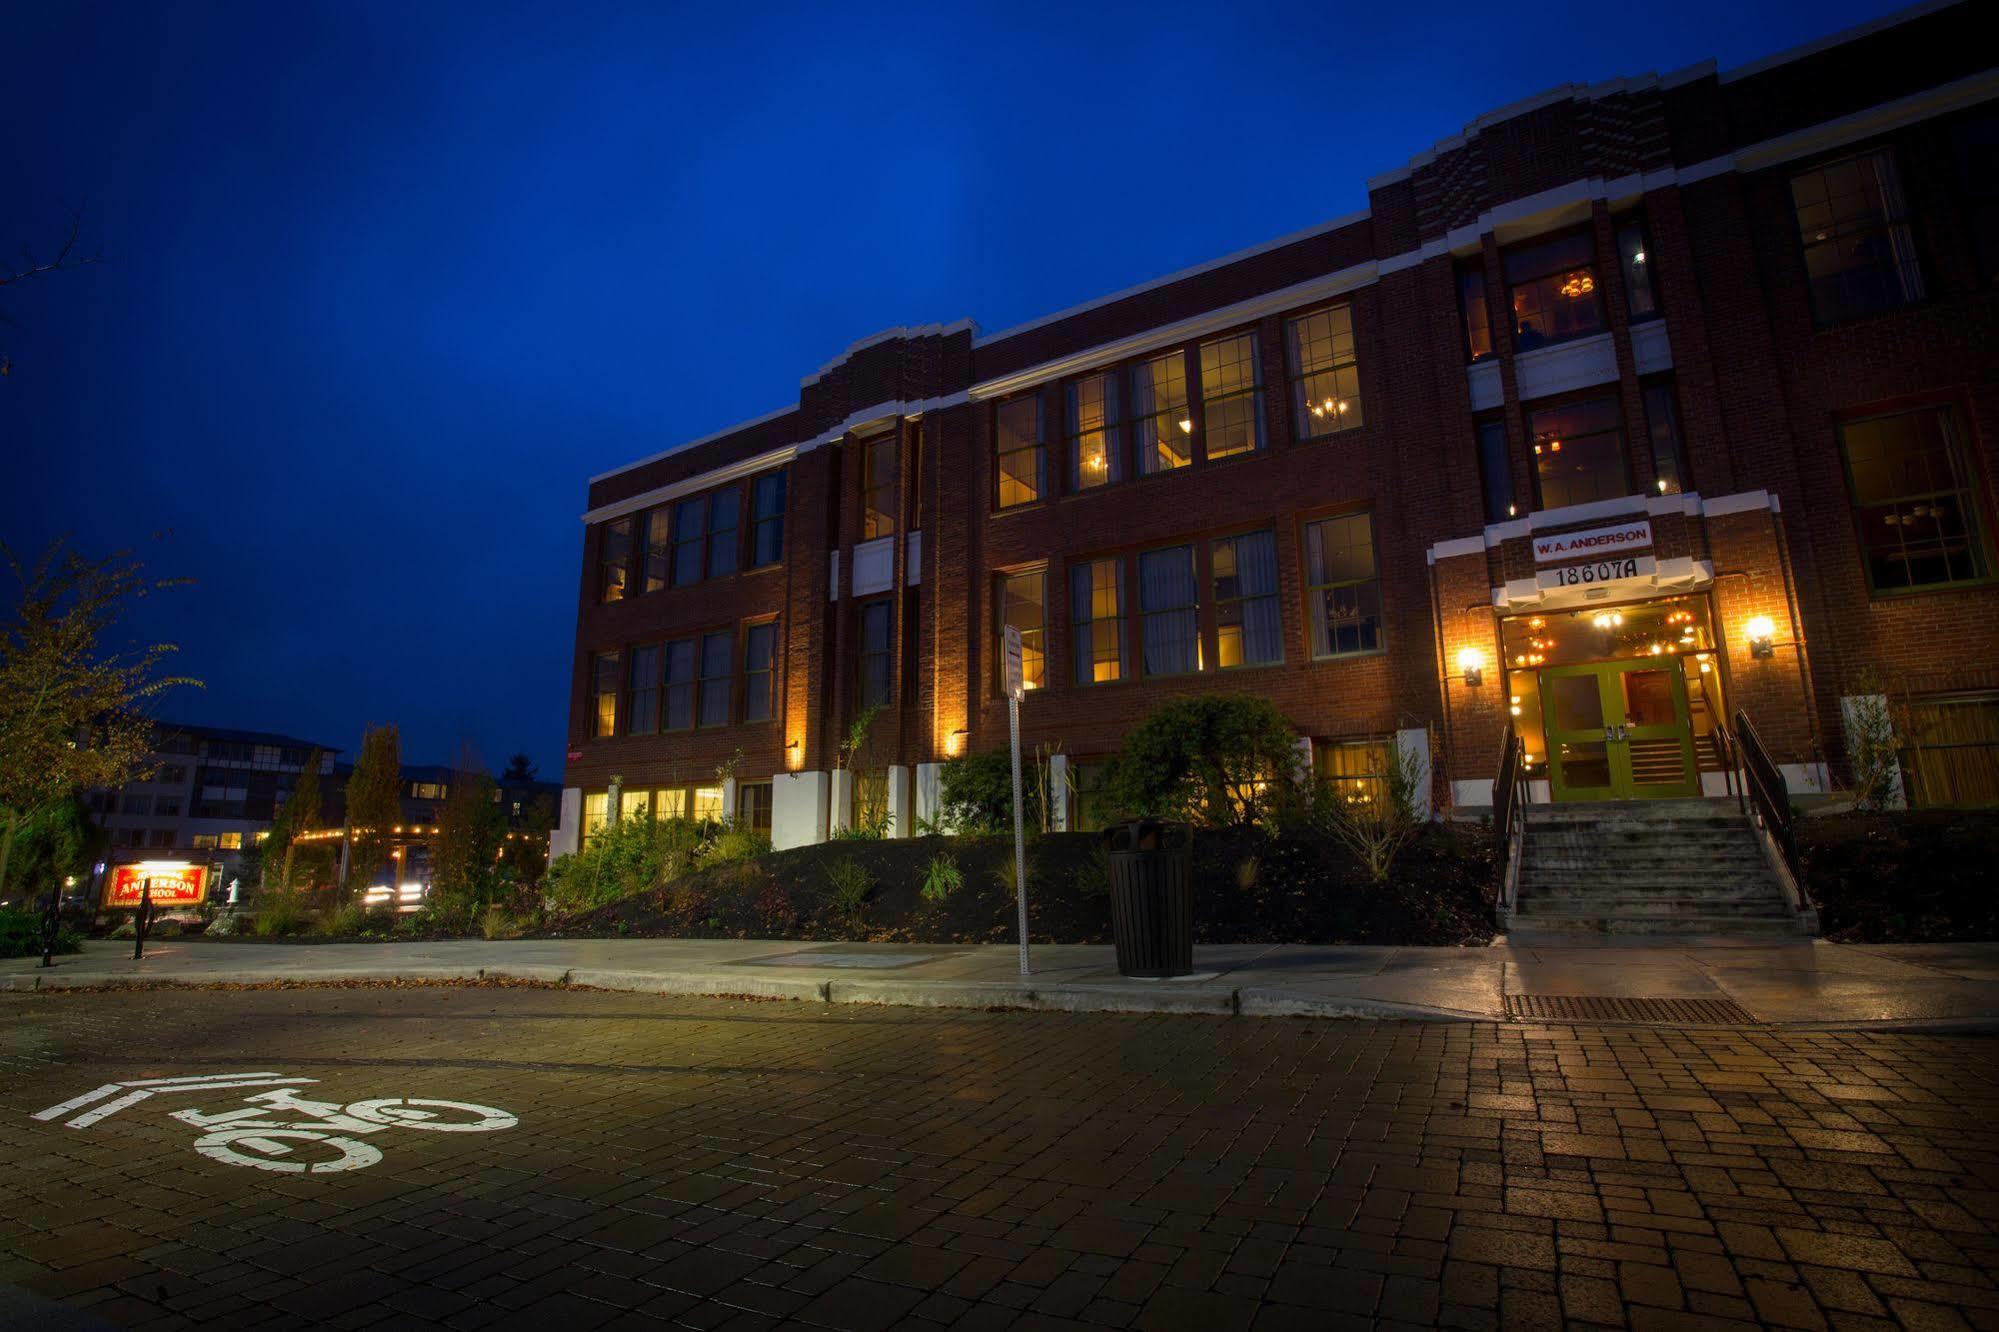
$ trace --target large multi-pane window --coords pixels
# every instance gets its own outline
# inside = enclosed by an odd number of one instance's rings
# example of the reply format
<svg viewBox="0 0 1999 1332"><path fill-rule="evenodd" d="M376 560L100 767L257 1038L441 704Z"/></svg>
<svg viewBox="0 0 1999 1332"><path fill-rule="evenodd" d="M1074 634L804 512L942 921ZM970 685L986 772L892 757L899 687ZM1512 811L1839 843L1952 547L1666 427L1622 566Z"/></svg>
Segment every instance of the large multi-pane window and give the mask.
<svg viewBox="0 0 1999 1332"><path fill-rule="evenodd" d="M1671 383L1662 381L1646 385L1642 393L1650 449L1655 475L1654 489L1661 494L1678 494L1690 489L1691 484L1676 398Z"/></svg>
<svg viewBox="0 0 1999 1332"><path fill-rule="evenodd" d="M1121 562L1112 557L1071 566L1070 573L1070 600L1072 659L1071 682L1079 685L1111 682L1125 678Z"/></svg>
<svg viewBox="0 0 1999 1332"><path fill-rule="evenodd" d="M664 648L663 701L663 730L672 731L691 729L694 725L695 643L691 638L667 643Z"/></svg>
<svg viewBox="0 0 1999 1332"><path fill-rule="evenodd" d="M751 485L752 505L751 568L759 568L777 563L783 559L784 527L786 496L786 473L780 470L763 474L755 478Z"/></svg>
<svg viewBox="0 0 1999 1332"><path fill-rule="evenodd" d="M1046 570L1037 569L1003 576L998 581L999 640L1003 640L1005 626L1019 630L1022 643L1023 682L1029 690L1046 685L1045 627L1046 621ZM996 640L995 663L1003 662L1003 644ZM997 684L1003 688L1004 681L998 679Z"/></svg>
<svg viewBox="0 0 1999 1332"><path fill-rule="evenodd" d="M1375 651L1383 647L1381 594L1370 512L1358 512L1315 521L1306 526L1306 577L1313 656L1323 658Z"/></svg>
<svg viewBox="0 0 1999 1332"><path fill-rule="evenodd" d="M1194 546L1184 545L1141 553L1138 560L1142 666L1147 677L1197 672L1202 666L1199 644L1199 590L1195 569Z"/></svg>
<svg viewBox="0 0 1999 1332"><path fill-rule="evenodd" d="M884 599L865 604L860 608L856 680L856 701L861 708L886 707L890 702L892 675L892 604Z"/></svg>
<svg viewBox="0 0 1999 1332"><path fill-rule="evenodd" d="M1213 540L1210 551L1217 634L1217 666L1222 669L1282 662L1283 652L1278 595L1274 533L1268 530Z"/></svg>
<svg viewBox="0 0 1999 1332"><path fill-rule="evenodd" d="M777 636L776 622L765 622L750 626L745 633L743 721L747 723L769 721L775 714L775 660Z"/></svg>
<svg viewBox="0 0 1999 1332"><path fill-rule="evenodd" d="M1494 355L1484 272L1481 264L1475 260L1459 267L1457 271L1457 282L1467 357L1472 364L1488 360Z"/></svg>
<svg viewBox="0 0 1999 1332"><path fill-rule="evenodd" d="M737 827L768 835L772 828L773 802L773 782L766 781L740 782L737 789L737 807L735 821Z"/></svg>
<svg viewBox="0 0 1999 1332"><path fill-rule="evenodd" d="M1204 443L1207 458L1213 460L1256 451L1263 447L1262 394L1256 335L1252 331L1203 342L1199 347Z"/></svg>
<svg viewBox="0 0 1999 1332"><path fill-rule="evenodd" d="M699 725L704 728L727 725L729 721L732 683L732 634L726 630L705 634L700 642Z"/></svg>
<svg viewBox="0 0 1999 1332"><path fill-rule="evenodd" d="M609 792L592 792L585 794L583 801L583 816L581 832L581 845L587 848L593 839L600 835L609 821Z"/></svg>
<svg viewBox="0 0 1999 1332"><path fill-rule="evenodd" d="M738 562L738 528L740 516L740 489L732 486L712 493L709 497L709 521L707 567L708 577L715 578L734 573Z"/></svg>
<svg viewBox="0 0 1999 1332"><path fill-rule="evenodd" d="M673 585L677 587L691 585L700 581L703 575L706 541L707 515L707 496L695 496L680 501L674 507L674 538Z"/></svg>
<svg viewBox="0 0 1999 1332"><path fill-rule="evenodd" d="M1334 797L1350 807L1377 812L1386 812L1390 797L1388 775L1390 771L1393 737L1372 737L1353 739L1314 739L1312 751L1314 773Z"/></svg>
<svg viewBox="0 0 1999 1332"><path fill-rule="evenodd" d="M630 567L633 520L629 516L606 523L603 528L600 555L600 602L610 603L622 600L627 593Z"/></svg>
<svg viewBox="0 0 1999 1332"><path fill-rule="evenodd" d="M1914 302L1924 296L1924 286L1895 161L1888 149L1880 149L1828 163L1792 176L1791 192L1802 242L1814 316L1821 323L1831 323Z"/></svg>
<svg viewBox="0 0 1999 1332"><path fill-rule="evenodd" d="M1286 321L1287 356L1291 378L1294 421L1299 438L1314 438L1361 424L1357 363L1350 305L1339 305Z"/></svg>
<svg viewBox="0 0 1999 1332"><path fill-rule="evenodd" d="M869 540L892 534L896 529L896 433L892 431L863 440L860 447L862 477L862 540Z"/></svg>
<svg viewBox="0 0 1999 1332"><path fill-rule="evenodd" d="M1616 237L1617 254L1625 288L1629 320L1634 323L1658 317L1660 311L1652 278L1652 259L1649 253L1644 222L1640 217L1633 215L1622 219L1617 226Z"/></svg>
<svg viewBox="0 0 1999 1332"><path fill-rule="evenodd" d="M1587 230L1515 247L1501 256L1515 325L1515 350L1523 353L1545 345L1600 332L1605 326L1595 268L1593 237Z"/></svg>
<svg viewBox="0 0 1999 1332"><path fill-rule="evenodd" d="M1068 449L1071 490L1080 491L1122 480L1122 452L1119 442L1119 407L1118 378L1113 372L1089 375L1070 382L1066 388Z"/></svg>
<svg viewBox="0 0 1999 1332"><path fill-rule="evenodd" d="M1976 485L1953 412L1943 408L1924 409L1845 423L1839 431L1868 580L1875 591L1893 591L1980 580L1991 575L1990 555L1979 521Z"/></svg>
<svg viewBox="0 0 1999 1332"><path fill-rule="evenodd" d="M592 667L593 735L600 738L615 736L618 696L620 689L620 658L617 652L593 655Z"/></svg>
<svg viewBox="0 0 1999 1332"><path fill-rule="evenodd" d="M658 729L659 675L659 649L656 645L633 647L630 658L630 683L625 728L628 735L651 735Z"/></svg>
<svg viewBox="0 0 1999 1332"><path fill-rule="evenodd" d="M995 409L995 446L998 471L998 505L1005 508L1032 502L1042 497L1045 490L1045 453L1040 394L1030 393L998 404Z"/></svg>
<svg viewBox="0 0 1999 1332"><path fill-rule="evenodd" d="M649 593L659 591L670 585L672 550L670 531L671 510L663 506L646 513L644 534L645 548L643 591Z"/></svg>
<svg viewBox="0 0 1999 1332"><path fill-rule="evenodd" d="M1139 475L1148 475L1186 466L1193 461L1192 434L1194 427L1188 400L1185 354L1177 349L1131 366L1132 427Z"/></svg>
<svg viewBox="0 0 1999 1332"><path fill-rule="evenodd" d="M1475 432L1484 503L1485 522L1498 523L1517 516L1517 511L1506 431L1503 419L1494 416L1475 423Z"/></svg>
<svg viewBox="0 0 1999 1332"><path fill-rule="evenodd" d="M1534 411L1528 419L1541 509L1551 509L1623 496L1631 492L1630 476L1623 444L1617 400L1606 397Z"/></svg>

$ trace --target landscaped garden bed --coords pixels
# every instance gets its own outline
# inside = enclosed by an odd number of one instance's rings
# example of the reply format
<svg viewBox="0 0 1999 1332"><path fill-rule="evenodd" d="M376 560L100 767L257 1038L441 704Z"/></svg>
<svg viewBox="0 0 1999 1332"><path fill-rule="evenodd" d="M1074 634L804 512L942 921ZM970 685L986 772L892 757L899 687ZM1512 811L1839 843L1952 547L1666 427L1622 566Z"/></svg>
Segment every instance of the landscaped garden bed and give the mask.
<svg viewBox="0 0 1999 1332"><path fill-rule="evenodd" d="M1995 866L1999 866L1999 810L1916 810L1875 813L1848 813L1803 819L1798 823L1798 842L1808 892L1819 907L1823 936L1841 942L1931 942L1999 939L1999 890L1995 890Z"/></svg>

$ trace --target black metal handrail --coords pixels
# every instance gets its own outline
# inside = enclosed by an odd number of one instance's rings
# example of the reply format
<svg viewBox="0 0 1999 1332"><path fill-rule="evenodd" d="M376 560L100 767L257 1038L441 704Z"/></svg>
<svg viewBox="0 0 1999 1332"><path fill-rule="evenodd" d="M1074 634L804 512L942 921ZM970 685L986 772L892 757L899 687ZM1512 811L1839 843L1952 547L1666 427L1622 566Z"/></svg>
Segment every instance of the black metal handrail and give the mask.
<svg viewBox="0 0 1999 1332"><path fill-rule="evenodd" d="M1497 772L1493 784L1493 828L1497 843L1497 877L1496 896L1504 905L1504 894L1516 822L1524 819L1522 792L1522 775L1524 767L1524 743L1509 720L1503 739Z"/></svg>
<svg viewBox="0 0 1999 1332"><path fill-rule="evenodd" d="M1795 835L1795 821L1786 783L1745 712L1739 708L1735 714L1734 741L1740 757L1745 789L1758 817L1776 844L1794 881L1802 885Z"/></svg>

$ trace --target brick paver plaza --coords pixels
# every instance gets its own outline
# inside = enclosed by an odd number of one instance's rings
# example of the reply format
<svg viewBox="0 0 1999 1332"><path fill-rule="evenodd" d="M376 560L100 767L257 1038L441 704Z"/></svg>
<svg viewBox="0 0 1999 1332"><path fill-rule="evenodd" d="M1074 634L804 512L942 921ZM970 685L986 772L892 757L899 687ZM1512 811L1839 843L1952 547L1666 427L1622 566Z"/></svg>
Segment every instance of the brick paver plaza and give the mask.
<svg viewBox="0 0 1999 1332"><path fill-rule="evenodd" d="M1369 1323L1475 1327L1555 1324L1999 1327L1999 1042L1977 1037L877 1009L509 988L410 988L86 993L0 996L0 1279L120 1324L525 1326L1326 1328ZM297 1094L326 1101L438 1097L496 1107L519 1121L496 1132L376 1132L377 1163L336 1173L282 1173L212 1160L173 1111L226 1112L268 1088L157 1093L82 1127L33 1115L110 1082L262 1073L315 1078Z"/></svg>

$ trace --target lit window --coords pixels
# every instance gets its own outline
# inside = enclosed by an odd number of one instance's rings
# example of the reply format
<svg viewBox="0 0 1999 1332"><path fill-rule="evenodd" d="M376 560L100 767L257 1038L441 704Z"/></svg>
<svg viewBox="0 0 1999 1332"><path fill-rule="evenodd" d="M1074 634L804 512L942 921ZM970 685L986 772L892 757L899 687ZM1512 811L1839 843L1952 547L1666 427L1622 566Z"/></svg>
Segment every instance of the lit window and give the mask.
<svg viewBox="0 0 1999 1332"><path fill-rule="evenodd" d="M632 519L626 516L603 525L600 558L600 602L607 603L620 601L626 595L631 555Z"/></svg>
<svg viewBox="0 0 1999 1332"><path fill-rule="evenodd" d="M692 729L694 722L694 693L695 687L694 658L695 644L690 638L667 643L664 649L664 673L663 677L664 707L662 730L673 731Z"/></svg>
<svg viewBox="0 0 1999 1332"><path fill-rule="evenodd" d="M1121 561L1110 557L1070 567L1070 602L1073 659L1071 682L1078 685L1110 682L1124 678L1123 600L1121 593Z"/></svg>
<svg viewBox="0 0 1999 1332"><path fill-rule="evenodd" d="M593 735L600 738L615 736L617 703L620 686L620 659L617 653L597 654L593 659Z"/></svg>
<svg viewBox="0 0 1999 1332"><path fill-rule="evenodd" d="M1895 162L1884 148L1834 162L1793 176L1790 187L1802 242L1814 316L1821 323L1831 323L1911 303L1924 297L1924 286Z"/></svg>
<svg viewBox="0 0 1999 1332"><path fill-rule="evenodd" d="M671 510L662 506L646 514L645 536L644 591L649 593L664 589L670 582L672 547L670 537Z"/></svg>
<svg viewBox="0 0 1999 1332"><path fill-rule="evenodd" d="M705 634L701 643L699 705L699 726L704 727L724 726L729 723L732 682L732 634L726 631Z"/></svg>
<svg viewBox="0 0 1999 1332"><path fill-rule="evenodd" d="M857 703L862 708L887 706L890 701L892 677L892 607L886 599L863 604L859 612L860 632L858 642L856 682Z"/></svg>
<svg viewBox="0 0 1999 1332"><path fill-rule="evenodd" d="M241 831L221 833L218 842L218 849L227 850L241 850L243 843Z"/></svg>
<svg viewBox="0 0 1999 1332"><path fill-rule="evenodd" d="M1678 494L1690 488L1690 479L1675 396L1671 384L1661 382L1648 385L1642 390L1647 429L1655 475L1654 490L1661 494Z"/></svg>
<svg viewBox="0 0 1999 1332"><path fill-rule="evenodd" d="M744 697L743 720L747 722L769 721L774 715L775 648L778 628L773 621L749 626L745 635L744 668Z"/></svg>
<svg viewBox="0 0 1999 1332"><path fill-rule="evenodd" d="M1190 465L1193 459L1192 433L1194 426L1188 401L1185 354L1179 349L1138 364L1131 368L1133 431L1140 475L1148 475Z"/></svg>
<svg viewBox="0 0 1999 1332"><path fill-rule="evenodd" d="M1840 435L1868 581L1879 592L1981 580L1990 575L1990 558L1978 523L1975 485L1953 412L1932 408L1843 424Z"/></svg>
<svg viewBox="0 0 1999 1332"><path fill-rule="evenodd" d="M1475 260L1460 267L1457 274L1458 289L1468 361L1474 363L1489 360L1493 354L1489 312L1482 264Z"/></svg>
<svg viewBox="0 0 1999 1332"><path fill-rule="evenodd" d="M591 792L584 795L581 835L581 844L586 847L607 825L609 817L609 792Z"/></svg>
<svg viewBox="0 0 1999 1332"><path fill-rule="evenodd" d="M621 821L637 819L651 820L654 816L653 792L645 789L626 789L621 792Z"/></svg>
<svg viewBox="0 0 1999 1332"><path fill-rule="evenodd" d="M783 547L786 492L786 472L778 471L759 476L752 482L752 567L763 567L780 562L783 557Z"/></svg>
<svg viewBox="0 0 1999 1332"><path fill-rule="evenodd" d="M896 434L892 431L861 442L863 539L867 540L892 534L896 529Z"/></svg>
<svg viewBox="0 0 1999 1332"><path fill-rule="evenodd" d="M1361 425L1357 364L1350 306L1341 305L1287 321L1287 350L1292 381L1292 403L1298 437L1305 440Z"/></svg>
<svg viewBox="0 0 1999 1332"><path fill-rule="evenodd" d="M1379 813L1384 812L1389 797L1387 777L1389 773L1392 737L1343 740L1314 740L1312 753L1314 773L1335 798L1349 805Z"/></svg>
<svg viewBox="0 0 1999 1332"><path fill-rule="evenodd" d="M1605 327L1594 266L1593 236L1587 231L1519 247L1504 254L1503 261L1516 330L1516 351L1525 352L1544 345L1597 333Z"/></svg>
<svg viewBox="0 0 1999 1332"><path fill-rule="evenodd" d="M1032 502L1040 498L1044 491L1045 453L1042 437L1041 403L1038 395L1031 394L998 404L995 410L995 441L999 480L998 503L1001 509Z"/></svg>
<svg viewBox="0 0 1999 1332"><path fill-rule="evenodd" d="M1199 349L1206 458L1213 460L1255 451L1263 446L1260 367L1255 333L1245 333L1202 343Z"/></svg>
<svg viewBox="0 0 1999 1332"><path fill-rule="evenodd" d="M626 721L626 733L632 735L652 735L658 728L659 648L655 646L634 647L631 653L630 684Z"/></svg>
<svg viewBox="0 0 1999 1332"><path fill-rule="evenodd" d="M654 795L654 817L662 821L672 819L684 820L689 818L689 805L690 789L686 787L659 789Z"/></svg>
<svg viewBox="0 0 1999 1332"><path fill-rule="evenodd" d="M692 818L698 822L722 822L724 818L723 788L718 785L694 787L692 791Z"/></svg>
<svg viewBox="0 0 1999 1332"><path fill-rule="evenodd" d="M1532 412L1528 419L1541 509L1553 509L1631 494L1632 486L1623 444L1617 402L1609 397Z"/></svg>
<svg viewBox="0 0 1999 1332"><path fill-rule="evenodd" d="M1021 632L1024 686L1029 689L1041 688L1046 684L1045 628L1046 570L1032 571L1004 576L999 581L1000 627L1012 626ZM1001 643L995 647L995 660L1003 677L1004 648L1002 632ZM997 678L996 685L1003 688L1004 678Z"/></svg>
<svg viewBox="0 0 1999 1332"><path fill-rule="evenodd" d="M1216 616L1218 669L1267 664L1283 661L1282 635L1278 600L1274 532L1265 531L1215 540L1210 547Z"/></svg>
<svg viewBox="0 0 1999 1332"><path fill-rule="evenodd" d="M1122 480L1122 451L1119 440L1119 401L1117 377L1110 373L1100 373L1072 381L1067 387L1067 404L1071 490L1080 491Z"/></svg>
<svg viewBox="0 0 1999 1332"><path fill-rule="evenodd" d="M1306 526L1306 576L1314 657L1325 658L1379 650L1382 646L1381 597L1370 512L1360 512L1312 522Z"/></svg>
<svg viewBox="0 0 1999 1332"><path fill-rule="evenodd" d="M1139 560L1142 668L1146 676L1185 674L1200 670L1198 593L1193 546L1180 546L1141 553Z"/></svg>

